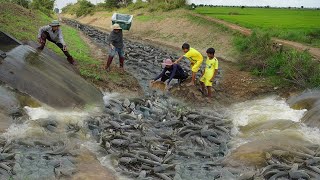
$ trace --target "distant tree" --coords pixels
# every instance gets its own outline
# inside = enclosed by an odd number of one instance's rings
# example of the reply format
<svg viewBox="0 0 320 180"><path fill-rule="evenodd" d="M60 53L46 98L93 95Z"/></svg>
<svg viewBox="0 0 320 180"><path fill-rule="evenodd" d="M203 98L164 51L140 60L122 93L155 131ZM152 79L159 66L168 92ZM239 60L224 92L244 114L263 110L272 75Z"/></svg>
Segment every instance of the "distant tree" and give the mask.
<svg viewBox="0 0 320 180"><path fill-rule="evenodd" d="M118 8L119 6L119 0L105 0L105 3L107 7L112 8Z"/></svg>
<svg viewBox="0 0 320 180"><path fill-rule="evenodd" d="M305 6L301 6L301 9L305 8L303 7Z"/></svg>
<svg viewBox="0 0 320 180"><path fill-rule="evenodd" d="M244 9L245 7L246 6L241 6L241 9Z"/></svg>
<svg viewBox="0 0 320 180"><path fill-rule="evenodd" d="M190 5L191 9L195 9L196 7L197 6L193 3Z"/></svg>
<svg viewBox="0 0 320 180"><path fill-rule="evenodd" d="M86 15L92 13L94 9L95 5L90 2L91 1L85 0L78 0L79 5L80 5L78 9L76 11L76 16L79 17L83 15Z"/></svg>
<svg viewBox="0 0 320 180"><path fill-rule="evenodd" d="M55 8L54 11L57 15L58 14L60 10L58 9L60 8Z"/></svg>
<svg viewBox="0 0 320 180"><path fill-rule="evenodd" d="M118 6L123 6L127 7L129 4L133 3L133 0L118 0Z"/></svg>
<svg viewBox="0 0 320 180"><path fill-rule="evenodd" d="M26 8L28 8L30 3L30 0L11 0L11 2L17 4ZM10 2L10 0L7 0L7 2ZM5 0L4 2L6 2Z"/></svg>
<svg viewBox="0 0 320 180"><path fill-rule="evenodd" d="M270 6L265 6L265 8L270 8Z"/></svg>
<svg viewBox="0 0 320 180"><path fill-rule="evenodd" d="M31 5L31 6L33 9L37 9L50 16L53 11L55 0L32 0Z"/></svg>

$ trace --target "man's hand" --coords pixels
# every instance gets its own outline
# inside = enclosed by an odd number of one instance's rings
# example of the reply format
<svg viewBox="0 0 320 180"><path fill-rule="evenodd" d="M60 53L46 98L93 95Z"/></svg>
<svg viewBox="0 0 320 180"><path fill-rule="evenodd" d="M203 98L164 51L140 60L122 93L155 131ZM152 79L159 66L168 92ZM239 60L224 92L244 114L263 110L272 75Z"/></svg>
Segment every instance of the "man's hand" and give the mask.
<svg viewBox="0 0 320 180"><path fill-rule="evenodd" d="M40 38L38 38L38 41L41 45L43 42L44 41Z"/></svg>
<svg viewBox="0 0 320 180"><path fill-rule="evenodd" d="M150 82L150 86L151 85L155 83L155 80L151 80Z"/></svg>
<svg viewBox="0 0 320 180"><path fill-rule="evenodd" d="M171 86L169 84L165 84L165 91L169 91L169 90Z"/></svg>
<svg viewBox="0 0 320 180"><path fill-rule="evenodd" d="M63 47L63 51L67 51L67 46L65 44Z"/></svg>
<svg viewBox="0 0 320 180"><path fill-rule="evenodd" d="M115 48L111 43L110 46L113 51Z"/></svg>

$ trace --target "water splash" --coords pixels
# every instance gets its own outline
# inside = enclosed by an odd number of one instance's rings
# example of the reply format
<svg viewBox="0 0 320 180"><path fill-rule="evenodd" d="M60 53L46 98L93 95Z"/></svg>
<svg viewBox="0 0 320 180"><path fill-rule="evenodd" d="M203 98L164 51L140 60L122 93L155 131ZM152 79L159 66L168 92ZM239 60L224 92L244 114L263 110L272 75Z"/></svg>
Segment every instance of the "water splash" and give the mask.
<svg viewBox="0 0 320 180"><path fill-rule="evenodd" d="M291 109L284 99L279 99L277 96L267 97L267 98L250 101L239 103L234 105L229 108L229 112L232 113L230 117L236 127L243 126L253 123L257 122L274 120L278 120L285 119L296 122L299 122L302 117L307 110L297 110Z"/></svg>

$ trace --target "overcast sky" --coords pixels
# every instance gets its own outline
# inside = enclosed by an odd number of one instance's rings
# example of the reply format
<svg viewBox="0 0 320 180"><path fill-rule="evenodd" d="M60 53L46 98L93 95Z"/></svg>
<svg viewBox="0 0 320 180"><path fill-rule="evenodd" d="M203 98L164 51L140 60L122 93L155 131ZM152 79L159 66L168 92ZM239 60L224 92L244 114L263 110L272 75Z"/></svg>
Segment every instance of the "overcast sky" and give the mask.
<svg viewBox="0 0 320 180"><path fill-rule="evenodd" d="M302 6L307 7L320 7L320 0L188 0L189 3L202 4L224 5L234 5L241 6L239 5L254 6L265 6L270 5L268 6L283 7L290 7L288 6L294 7L298 7ZM74 3L78 1L76 0L56 0L56 6L60 9L65 6L69 3ZM95 4L100 2L104 2L104 0L88 0Z"/></svg>

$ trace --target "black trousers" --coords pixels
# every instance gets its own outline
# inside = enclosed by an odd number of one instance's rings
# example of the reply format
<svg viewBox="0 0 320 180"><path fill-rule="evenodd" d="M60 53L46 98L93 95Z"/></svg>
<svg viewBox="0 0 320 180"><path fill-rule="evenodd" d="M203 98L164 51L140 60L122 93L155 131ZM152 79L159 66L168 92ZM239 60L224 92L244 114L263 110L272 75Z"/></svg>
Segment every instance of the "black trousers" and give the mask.
<svg viewBox="0 0 320 180"><path fill-rule="evenodd" d="M63 45L62 43L58 43L52 40L48 32L44 32L41 34L41 38L43 42L41 45L41 46L43 49L46 43L46 40L48 40L53 43L57 45L62 51L65 55L66 57L70 59L71 58L72 60L72 57L68 51L64 51L63 49Z"/></svg>
<svg viewBox="0 0 320 180"><path fill-rule="evenodd" d="M179 82L184 80L188 78L188 76L186 73L183 77L183 75L176 75L172 78L174 79L178 79ZM167 73L169 72L165 73L161 78L161 81L164 82L170 78L171 73Z"/></svg>

